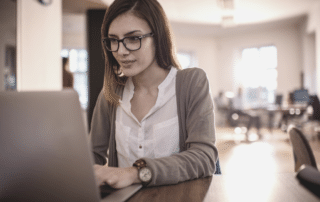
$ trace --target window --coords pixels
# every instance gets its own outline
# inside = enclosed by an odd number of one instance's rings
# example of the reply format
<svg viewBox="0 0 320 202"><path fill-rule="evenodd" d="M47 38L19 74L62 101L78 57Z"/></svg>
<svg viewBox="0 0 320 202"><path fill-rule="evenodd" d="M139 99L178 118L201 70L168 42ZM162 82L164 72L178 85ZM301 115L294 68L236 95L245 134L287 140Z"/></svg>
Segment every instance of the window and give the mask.
<svg viewBox="0 0 320 202"><path fill-rule="evenodd" d="M238 68L237 74L240 78L241 84L244 89L244 96L245 94L244 104L251 107L262 107L269 103L273 103L275 99L275 95L277 87L277 48L274 46L262 46L264 47L247 48L242 50L242 57L241 64Z"/></svg>
<svg viewBox="0 0 320 202"><path fill-rule="evenodd" d="M83 109L87 109L88 105L88 62L87 64L88 59L88 55L86 50L84 49L73 49L69 50L64 48L61 52L61 56L64 57L69 57L69 67L71 72L72 72L74 79L74 89L78 92L79 96L80 103Z"/></svg>
<svg viewBox="0 0 320 202"><path fill-rule="evenodd" d="M13 46L6 46L5 49L6 50L5 55L4 77L4 82L5 90L10 91L15 91L17 88L17 82L16 71L17 73L16 66L16 48Z"/></svg>

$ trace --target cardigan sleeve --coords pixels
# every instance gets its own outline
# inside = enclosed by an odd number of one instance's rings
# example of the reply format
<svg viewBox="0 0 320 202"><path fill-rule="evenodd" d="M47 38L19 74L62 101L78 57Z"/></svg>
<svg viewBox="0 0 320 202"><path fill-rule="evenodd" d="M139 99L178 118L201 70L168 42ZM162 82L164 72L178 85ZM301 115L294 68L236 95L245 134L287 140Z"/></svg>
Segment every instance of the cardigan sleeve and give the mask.
<svg viewBox="0 0 320 202"><path fill-rule="evenodd" d="M185 71L182 81L178 83L180 92L177 91L178 106L178 110L180 134L180 138L183 138L184 145L180 145L180 153L165 157L156 159L142 158L147 164L153 172L153 178L151 182L148 186L175 184L180 182L197 178L211 176L214 172L216 168L216 163L218 156L218 152L215 146L215 134L214 121L213 104L209 89L209 83L205 73L202 69L194 68Z"/></svg>
<svg viewBox="0 0 320 202"><path fill-rule="evenodd" d="M98 97L93 113L91 124L90 137L90 141L91 141L94 158L95 163L98 164L102 165L106 164L107 151L108 151L110 135L110 122L108 114L108 104L105 98L104 97L103 91L102 90Z"/></svg>

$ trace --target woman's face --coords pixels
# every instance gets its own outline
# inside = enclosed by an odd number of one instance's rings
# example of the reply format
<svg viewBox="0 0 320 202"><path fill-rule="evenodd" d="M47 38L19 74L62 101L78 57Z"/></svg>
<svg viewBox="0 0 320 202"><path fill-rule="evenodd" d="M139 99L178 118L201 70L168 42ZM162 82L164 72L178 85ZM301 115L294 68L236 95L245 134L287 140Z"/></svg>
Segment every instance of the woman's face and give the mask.
<svg viewBox="0 0 320 202"><path fill-rule="evenodd" d="M146 37L141 39L141 47L139 50L131 51L125 48L122 42L120 42L118 51L112 53L119 64L122 72L125 76L130 77L138 75L148 68L159 67L156 62L155 57L155 47L153 37ZM134 36L140 36L151 33L151 29L146 21L142 19L137 17L131 13L126 13L121 15L114 19L110 25L108 35L109 38L114 38L119 40L125 37Z"/></svg>

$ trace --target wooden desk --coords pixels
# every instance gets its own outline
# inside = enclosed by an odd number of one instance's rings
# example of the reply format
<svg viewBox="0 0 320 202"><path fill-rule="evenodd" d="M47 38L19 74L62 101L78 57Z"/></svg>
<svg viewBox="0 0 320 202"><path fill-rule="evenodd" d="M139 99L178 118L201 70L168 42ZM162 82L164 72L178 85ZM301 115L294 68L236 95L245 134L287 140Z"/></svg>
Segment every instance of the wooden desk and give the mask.
<svg viewBox="0 0 320 202"><path fill-rule="evenodd" d="M256 202L284 202L288 201L293 202L299 202L304 201L309 202L320 201L320 199L311 192L301 185L299 183L295 176L295 173L286 173L274 174L270 173L265 175L259 175L255 174L250 177L246 176L226 175L215 175L211 177L189 181L175 185L154 187L150 188L144 188L127 201L130 202L162 202L166 201L179 202L198 202L202 201L207 202L235 201Z"/></svg>

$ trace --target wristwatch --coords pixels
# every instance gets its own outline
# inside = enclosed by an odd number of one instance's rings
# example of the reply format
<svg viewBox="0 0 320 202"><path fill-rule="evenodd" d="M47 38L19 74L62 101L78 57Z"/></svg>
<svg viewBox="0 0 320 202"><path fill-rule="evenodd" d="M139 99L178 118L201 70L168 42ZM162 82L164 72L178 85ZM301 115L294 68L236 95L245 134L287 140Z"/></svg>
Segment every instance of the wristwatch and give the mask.
<svg viewBox="0 0 320 202"><path fill-rule="evenodd" d="M133 166L138 168L138 177L142 183L143 187L144 186L148 185L151 182L152 178L152 173L151 169L147 167L147 165L145 161L141 159L137 160L133 165Z"/></svg>

